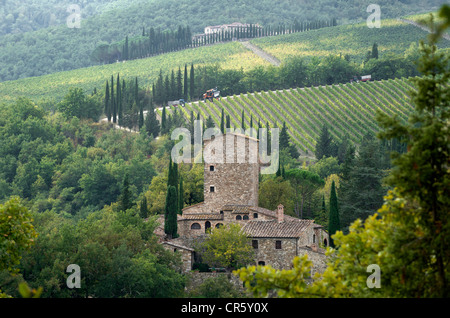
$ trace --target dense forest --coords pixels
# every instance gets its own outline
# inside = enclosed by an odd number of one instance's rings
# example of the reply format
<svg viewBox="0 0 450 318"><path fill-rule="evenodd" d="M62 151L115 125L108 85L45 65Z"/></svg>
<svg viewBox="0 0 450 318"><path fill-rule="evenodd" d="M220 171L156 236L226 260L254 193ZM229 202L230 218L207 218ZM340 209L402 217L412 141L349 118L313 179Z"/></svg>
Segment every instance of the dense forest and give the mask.
<svg viewBox="0 0 450 318"><path fill-rule="evenodd" d="M354 21L365 21L368 15L366 10L371 1L334 1L326 0L310 2L302 2L287 0L279 0L275 6L273 2L266 0L255 3L250 0L236 2L210 1L206 11L202 1L100 1L80 3L82 17L80 28L68 28L65 21L70 14L65 12L70 2L29 1L32 9L28 9L24 2L3 0L4 5L0 9L0 24L4 34L0 36L0 81L10 80L85 67L95 64L90 57L95 48L121 41L126 37L139 35L143 27L147 29L176 30L179 25L190 27L193 34L202 33L205 26L235 22L252 23L264 26L290 25L296 21L330 20L336 17L338 24ZM418 1L380 1L379 5L383 8L383 18L394 17L425 11L437 6L446 1L438 0ZM54 3L59 3L55 8Z"/></svg>

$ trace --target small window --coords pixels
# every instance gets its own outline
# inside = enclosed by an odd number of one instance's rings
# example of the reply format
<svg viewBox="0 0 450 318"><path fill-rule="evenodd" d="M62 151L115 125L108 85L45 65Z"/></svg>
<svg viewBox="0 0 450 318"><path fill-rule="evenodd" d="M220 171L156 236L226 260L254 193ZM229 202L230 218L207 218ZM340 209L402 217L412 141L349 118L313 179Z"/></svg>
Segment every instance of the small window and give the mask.
<svg viewBox="0 0 450 318"><path fill-rule="evenodd" d="M201 227L199 223L194 223L191 225L191 229L201 229Z"/></svg>
<svg viewBox="0 0 450 318"><path fill-rule="evenodd" d="M324 245L327 246L328 246L327 243L328 243L326 237L324 240Z"/></svg>
<svg viewBox="0 0 450 318"><path fill-rule="evenodd" d="M215 187L214 186L210 186L210 192L215 192Z"/></svg>
<svg viewBox="0 0 450 318"><path fill-rule="evenodd" d="M278 240L275 242L275 248L278 249L282 249L282 241Z"/></svg>
<svg viewBox="0 0 450 318"><path fill-rule="evenodd" d="M214 165L210 165L209 167L209 171L215 171L215 169Z"/></svg>
<svg viewBox="0 0 450 318"><path fill-rule="evenodd" d="M258 249L258 240L252 240L252 245L254 249Z"/></svg>
<svg viewBox="0 0 450 318"><path fill-rule="evenodd" d="M264 261L260 261L259 260L258 265L263 266L265 266L265 262Z"/></svg>
<svg viewBox="0 0 450 318"><path fill-rule="evenodd" d="M237 215L236 218L236 220L242 220L242 219L241 215Z"/></svg>
<svg viewBox="0 0 450 318"><path fill-rule="evenodd" d="M315 243L315 238L316 238L315 234L313 234L313 243Z"/></svg>
<svg viewBox="0 0 450 318"><path fill-rule="evenodd" d="M218 228L222 227L224 225L221 223L217 223L215 227Z"/></svg>
<svg viewBox="0 0 450 318"><path fill-rule="evenodd" d="M258 213L254 213L253 216L254 219L258 218Z"/></svg>
<svg viewBox="0 0 450 318"><path fill-rule="evenodd" d="M249 219L248 215L244 215L243 218L243 220L249 220Z"/></svg>

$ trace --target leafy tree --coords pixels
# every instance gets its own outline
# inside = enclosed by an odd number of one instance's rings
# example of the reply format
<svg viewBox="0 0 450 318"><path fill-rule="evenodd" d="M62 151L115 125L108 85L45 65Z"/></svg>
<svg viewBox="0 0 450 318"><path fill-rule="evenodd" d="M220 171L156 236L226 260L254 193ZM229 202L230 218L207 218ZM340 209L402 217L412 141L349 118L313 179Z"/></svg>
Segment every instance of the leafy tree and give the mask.
<svg viewBox="0 0 450 318"><path fill-rule="evenodd" d="M296 216L303 219L306 205L310 205L311 199L314 192L318 189L324 185L324 180L314 173L306 170L300 169L290 169L285 172L286 179L290 181L291 184L294 189L295 199L295 205L294 209Z"/></svg>
<svg viewBox="0 0 450 318"><path fill-rule="evenodd" d="M224 268L229 272L233 269L250 264L253 260L253 249L250 243L250 240L242 230L240 224L229 224L218 228L211 229L211 234L207 236L205 240L197 249L200 253L203 260L211 266Z"/></svg>
<svg viewBox="0 0 450 318"><path fill-rule="evenodd" d="M68 94L64 98L58 105L58 110L64 114L68 118L72 117L85 118L89 118L94 121L98 121L102 111L101 103L97 99L95 96L87 96L81 88L70 88Z"/></svg>
<svg viewBox="0 0 450 318"><path fill-rule="evenodd" d="M0 237L0 269L14 273L18 273L18 269L16 268L20 262L22 252L30 249L34 243L35 238L38 236L32 223L32 218L30 213L26 207L21 204L19 197L13 197L4 204L0 204L0 233L3 233Z"/></svg>
<svg viewBox="0 0 450 318"><path fill-rule="evenodd" d="M442 6L440 13L445 21L436 27L431 21L429 25L432 29L429 46L421 42L421 58L418 67L424 76L413 80L417 90L412 93L415 110L408 123L401 123L395 118L378 115L378 120L383 129L379 136L383 138L400 138L408 143L408 153L393 156L393 169L386 180L394 189L388 191L382 208L375 214L370 216L363 222L359 219L352 224L347 235L339 231L333 237L338 250L330 249L329 254L335 254L324 273L315 275L313 284L307 285L305 279L313 264L305 257L294 259L293 270L282 272L265 267L249 267L236 272L254 295L265 296L273 290L281 297L378 297L448 297L450 290L448 286L449 271L448 270L449 254L444 247L449 245L449 196L444 194L449 187L448 156L448 133L444 132L449 114L448 86L450 79L448 54L436 52L436 42L441 31L450 25L450 6ZM369 265L377 264L382 271L382 288L368 288L367 270Z"/></svg>
<svg viewBox="0 0 450 318"><path fill-rule="evenodd" d="M280 203L285 207L286 213L294 215L294 199L293 194L294 190L289 181L284 180L280 177L276 178L268 178L260 182L259 191L259 205L264 208L271 210L275 210Z"/></svg>

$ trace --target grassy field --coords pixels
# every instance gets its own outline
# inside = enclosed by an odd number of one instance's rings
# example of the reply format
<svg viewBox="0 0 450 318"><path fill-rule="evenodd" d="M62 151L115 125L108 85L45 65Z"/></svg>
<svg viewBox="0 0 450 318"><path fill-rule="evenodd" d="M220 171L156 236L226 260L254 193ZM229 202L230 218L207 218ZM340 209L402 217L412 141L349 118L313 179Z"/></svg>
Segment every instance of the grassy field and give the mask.
<svg viewBox="0 0 450 318"><path fill-rule="evenodd" d="M420 29L411 25L395 20L381 20L381 28L368 28L365 23L352 25L344 25L331 28L327 28L301 33L297 33L272 37L254 39L251 42L276 57L283 62L290 57L294 56L319 57L323 57L332 54L350 55L351 59L359 63L363 61L367 52L371 49L373 44L377 43L380 56L387 52L392 52L397 54L401 54L405 52L413 42L417 44L420 39L426 38L427 33ZM450 48L450 41L442 40L439 46L441 48Z"/></svg>
<svg viewBox="0 0 450 318"><path fill-rule="evenodd" d="M142 59L85 68L42 76L23 79L15 81L0 82L0 102L10 102L21 96L27 97L35 101L42 99L51 99L60 100L67 92L70 87L79 87L90 93L94 88L103 89L106 80L120 72L121 78L129 78L138 77L141 85L150 86L159 74L161 68L164 74L179 67L184 71L184 64L206 65L218 63L224 68L230 68L247 70L259 65L269 65L269 63L257 56L237 42L228 43L190 49Z"/></svg>

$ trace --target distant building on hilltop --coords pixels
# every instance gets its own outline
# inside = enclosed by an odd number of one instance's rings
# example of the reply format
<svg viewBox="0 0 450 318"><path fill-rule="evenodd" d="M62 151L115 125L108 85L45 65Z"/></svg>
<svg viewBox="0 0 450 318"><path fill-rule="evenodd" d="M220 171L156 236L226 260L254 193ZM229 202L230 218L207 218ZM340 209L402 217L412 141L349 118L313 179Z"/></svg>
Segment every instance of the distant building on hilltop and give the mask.
<svg viewBox="0 0 450 318"><path fill-rule="evenodd" d="M257 28L261 28L261 26L257 24L249 24L245 23L245 24L239 22L235 22L231 24L218 25L214 26L209 26L205 27L204 32L205 35L212 34L226 31L230 32L235 30L238 29L246 30L251 27Z"/></svg>
<svg viewBox="0 0 450 318"><path fill-rule="evenodd" d="M178 238L169 240L164 235L163 224L155 231L166 248L182 253L183 257L184 271L190 271L194 262L195 254L193 248L194 242L205 237L209 229L232 223L238 223L252 241L252 245L255 250L255 265L269 265L278 269L288 269L292 267L292 261L295 256L307 254L313 263L313 272L325 270L326 261L325 250L318 246L327 247L329 240L328 234L321 225L315 224L313 220L305 220L289 216L284 214L284 207L280 204L275 212L258 206L258 192L259 176L261 164L257 156L256 160L248 160L254 155L254 148L258 154L258 139L244 135L232 133L231 143L229 133L221 136L216 136L214 140L219 143L223 142L222 160L217 161L223 163L204 163L204 201L200 203L184 208L178 218ZM204 140L205 150L212 140ZM234 146L227 149L226 144L232 144ZM209 147L213 154L216 149ZM239 163L239 158L246 158ZM163 215L159 221L164 222Z"/></svg>

